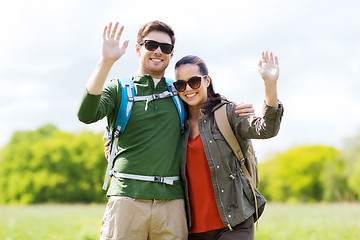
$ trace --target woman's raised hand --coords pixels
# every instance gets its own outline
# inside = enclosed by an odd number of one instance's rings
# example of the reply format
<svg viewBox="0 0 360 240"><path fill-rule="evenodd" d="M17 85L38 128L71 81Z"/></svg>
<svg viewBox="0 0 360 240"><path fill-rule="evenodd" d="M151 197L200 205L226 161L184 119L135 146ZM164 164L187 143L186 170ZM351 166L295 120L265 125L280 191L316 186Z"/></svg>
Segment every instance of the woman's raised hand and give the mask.
<svg viewBox="0 0 360 240"><path fill-rule="evenodd" d="M273 52L263 51L262 56L258 64L259 72L264 81L265 91L265 101L267 105L277 107L278 105L277 86L277 82L279 75L279 68L278 59L277 57L273 57Z"/></svg>
<svg viewBox="0 0 360 240"><path fill-rule="evenodd" d="M269 53L268 51L262 51L262 55L258 65L259 72L265 83L269 81L271 82L269 83L276 83L277 80L279 76L279 69L278 58L275 56L274 58L272 52Z"/></svg>

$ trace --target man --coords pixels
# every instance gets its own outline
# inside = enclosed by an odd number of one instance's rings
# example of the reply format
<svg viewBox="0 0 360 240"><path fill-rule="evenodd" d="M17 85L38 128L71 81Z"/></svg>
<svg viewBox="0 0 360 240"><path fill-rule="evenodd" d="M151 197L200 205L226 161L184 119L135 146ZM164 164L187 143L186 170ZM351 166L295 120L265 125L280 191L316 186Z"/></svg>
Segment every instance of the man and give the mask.
<svg viewBox="0 0 360 240"><path fill-rule="evenodd" d="M186 215L185 215L182 184L180 180L181 152L180 119L175 105L171 97L149 101L137 101L133 106L129 121L118 142L115 160L113 168L114 171L107 194L109 198L101 229L101 239L187 239ZM125 52L129 41L124 41L123 46L119 47L120 39L123 29L117 22L113 28L111 23L104 28L103 37L102 56L94 72L86 84L86 91L81 102L78 113L79 120L85 123L95 122L106 116L110 127L114 125L121 100L121 90L117 81L112 81L103 89L105 81L112 66ZM174 33L170 26L160 21L152 21L142 26L139 30L137 38L136 51L139 58L139 72L131 77L135 87L135 96L145 96L162 93L167 90L164 73L173 55L173 48L175 41ZM155 181L145 180L154 176L172 179L171 184ZM243 111L241 106L239 112Z"/></svg>
<svg viewBox="0 0 360 240"><path fill-rule="evenodd" d="M182 184L179 180L175 180L172 185L163 183L112 177L108 191L109 200L102 224L101 239L186 239L187 231L184 207ZM163 177L180 176L181 149L180 132L180 122L176 107L170 97L146 103L145 101L135 103L126 129L119 139L118 154L113 168L115 172L144 176L159 176ZM121 91L117 82L113 81L103 90L104 83L112 66L125 52L129 41L125 41L120 49L119 42L123 30L123 26L118 30L118 22L113 28L111 23L104 29L103 38L102 57L86 85L86 92L83 98L78 114L79 119L86 123L96 122L107 115L109 126L113 126L121 100ZM163 75L173 55L173 46L175 42L174 32L167 24L157 21L153 21L142 26L139 31L136 47L136 51L140 60L138 74L133 75L132 79L134 83L136 95L141 96L164 92L167 88ZM166 53L159 47L152 51L147 49L146 42L151 40L166 45Z"/></svg>

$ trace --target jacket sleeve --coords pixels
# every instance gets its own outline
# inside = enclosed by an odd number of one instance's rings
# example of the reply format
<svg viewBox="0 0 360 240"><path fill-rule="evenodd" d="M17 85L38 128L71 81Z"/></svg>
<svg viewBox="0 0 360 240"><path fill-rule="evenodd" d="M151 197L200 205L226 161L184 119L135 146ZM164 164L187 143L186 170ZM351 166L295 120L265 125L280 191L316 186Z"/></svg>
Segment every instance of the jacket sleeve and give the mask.
<svg viewBox="0 0 360 240"><path fill-rule="evenodd" d="M282 105L280 101L277 107L269 106L264 103L263 112L263 117L250 116L246 117L240 117L235 113L235 109L236 105L232 103L227 105L227 112L231 126L235 131L236 135L240 135L241 138L248 139L265 139L270 138L276 136L280 128L280 125L284 110Z"/></svg>
<svg viewBox="0 0 360 240"><path fill-rule="evenodd" d="M114 115L114 109L117 105L116 103L120 96L122 94L117 92L118 86L117 82L112 80L104 89L100 95L94 95L90 94L85 90L81 99L77 115L79 120L87 124L92 123L104 118L105 116Z"/></svg>

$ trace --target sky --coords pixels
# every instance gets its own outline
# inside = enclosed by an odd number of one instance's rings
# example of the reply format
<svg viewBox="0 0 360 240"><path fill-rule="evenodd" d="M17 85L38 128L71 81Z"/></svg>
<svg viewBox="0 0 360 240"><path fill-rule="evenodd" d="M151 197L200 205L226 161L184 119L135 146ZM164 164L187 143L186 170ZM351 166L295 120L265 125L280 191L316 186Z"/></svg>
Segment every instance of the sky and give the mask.
<svg viewBox="0 0 360 240"><path fill-rule="evenodd" d="M207 63L215 90L234 102L244 102L253 104L256 115L261 116L264 97L264 85L256 67L263 49L271 51L279 58L280 74L278 82L278 95L285 108L282 124L278 135L271 139L253 141L259 161L265 159L267 154L284 151L295 146L307 144L322 144L342 149L345 140L360 133L360 33L360 1L306 0L265 0L181 1L155 0L151 1L91 0L35 0L31 1L14 0L1 4L0 13L0 148L8 142L15 131L24 130L34 130L46 124L52 124L62 131L75 132L84 130L102 132L106 124L105 120L87 126L77 120L77 109L86 83L100 58L103 27L110 22L119 21L125 28L120 41L129 40L129 45L124 56L117 61L109 74L109 78L127 76L137 72L139 62L135 51L136 35L141 25L152 20L162 20L174 28L176 39L175 52L165 75L174 79L174 66L177 60L186 55L198 55Z"/></svg>

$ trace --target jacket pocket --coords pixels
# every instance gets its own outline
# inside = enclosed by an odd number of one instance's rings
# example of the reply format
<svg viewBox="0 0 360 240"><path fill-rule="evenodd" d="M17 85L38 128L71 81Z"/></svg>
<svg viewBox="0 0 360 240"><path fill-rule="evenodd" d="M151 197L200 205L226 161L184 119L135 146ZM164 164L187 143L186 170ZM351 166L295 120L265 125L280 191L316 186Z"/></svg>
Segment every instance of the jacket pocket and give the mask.
<svg viewBox="0 0 360 240"><path fill-rule="evenodd" d="M227 159L231 156L232 152L232 150L228 144L227 142L219 131L220 130L214 129L212 130L212 134L214 141L215 141L217 146L217 150L219 151L221 158L226 159Z"/></svg>
<svg viewBox="0 0 360 240"><path fill-rule="evenodd" d="M254 199L250 184L249 180L246 177L242 170L239 170L239 177L241 181L242 188L245 195L250 204L253 205L254 203Z"/></svg>

